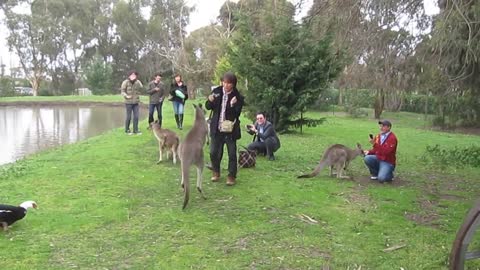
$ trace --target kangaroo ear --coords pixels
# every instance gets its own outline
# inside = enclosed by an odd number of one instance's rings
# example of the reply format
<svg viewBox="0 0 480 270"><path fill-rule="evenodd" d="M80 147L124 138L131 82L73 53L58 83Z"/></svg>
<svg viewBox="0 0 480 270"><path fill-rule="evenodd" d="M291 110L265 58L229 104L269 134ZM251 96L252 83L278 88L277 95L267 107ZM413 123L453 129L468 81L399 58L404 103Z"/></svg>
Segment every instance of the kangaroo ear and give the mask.
<svg viewBox="0 0 480 270"><path fill-rule="evenodd" d="M197 105L196 104L192 104L195 109L197 108Z"/></svg>
<svg viewBox="0 0 480 270"><path fill-rule="evenodd" d="M200 102L198 105L199 108L202 108L202 104Z"/></svg>
<svg viewBox="0 0 480 270"><path fill-rule="evenodd" d="M357 141L357 148L362 149L362 147Z"/></svg>

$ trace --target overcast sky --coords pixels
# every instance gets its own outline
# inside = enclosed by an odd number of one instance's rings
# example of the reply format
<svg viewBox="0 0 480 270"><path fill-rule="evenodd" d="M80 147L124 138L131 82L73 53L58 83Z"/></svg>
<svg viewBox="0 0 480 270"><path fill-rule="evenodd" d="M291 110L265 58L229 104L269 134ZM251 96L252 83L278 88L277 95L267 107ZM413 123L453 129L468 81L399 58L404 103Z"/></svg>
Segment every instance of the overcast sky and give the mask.
<svg viewBox="0 0 480 270"><path fill-rule="evenodd" d="M187 0L187 3L191 6L195 6L195 11L190 14L190 23L187 27L186 31L190 32L201 27L208 25L215 21L221 7L225 0ZM9 69L10 65L17 66L18 59L14 54L9 52L6 43L6 38L8 34L5 25L0 25L0 59L6 66L6 73L9 74ZM435 4L435 0L424 0L426 12L430 15L438 13L438 9ZM303 12L297 15L297 19L303 17L309 9L313 0L306 0L302 8ZM298 0L289 0L289 1L297 4ZM0 20L3 20L3 12L0 16Z"/></svg>

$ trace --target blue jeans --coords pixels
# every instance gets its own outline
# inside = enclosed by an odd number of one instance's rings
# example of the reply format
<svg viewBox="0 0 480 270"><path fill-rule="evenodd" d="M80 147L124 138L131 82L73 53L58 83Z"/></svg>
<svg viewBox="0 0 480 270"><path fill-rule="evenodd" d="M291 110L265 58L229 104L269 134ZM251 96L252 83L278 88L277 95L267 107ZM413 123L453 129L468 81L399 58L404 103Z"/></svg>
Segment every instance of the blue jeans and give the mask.
<svg viewBox="0 0 480 270"><path fill-rule="evenodd" d="M369 170L371 175L374 176L378 177L378 182L392 181L393 177L393 171L395 170L395 166L388 162L379 160L378 159L375 155L368 155L364 157L364 161Z"/></svg>
<svg viewBox="0 0 480 270"><path fill-rule="evenodd" d="M173 100L173 105L174 113L177 114L183 114L184 112L184 104L180 102L174 101Z"/></svg>
<svg viewBox="0 0 480 270"><path fill-rule="evenodd" d="M157 104L149 104L149 124L153 122L154 122L154 114L155 110L157 110L158 122L161 127L162 123L162 108L163 102L161 102Z"/></svg>
<svg viewBox="0 0 480 270"><path fill-rule="evenodd" d="M125 132L129 132L130 130L130 125L132 111L133 113L133 132L136 133L138 132L139 109L139 104L138 103L136 104L126 104L126 115L125 128Z"/></svg>

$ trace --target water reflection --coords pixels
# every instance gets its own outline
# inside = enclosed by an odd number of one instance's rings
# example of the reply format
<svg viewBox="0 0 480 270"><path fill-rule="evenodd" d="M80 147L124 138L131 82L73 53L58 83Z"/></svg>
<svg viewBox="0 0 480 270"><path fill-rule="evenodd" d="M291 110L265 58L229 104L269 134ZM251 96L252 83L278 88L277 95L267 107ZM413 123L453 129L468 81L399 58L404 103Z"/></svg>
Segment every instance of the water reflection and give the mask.
<svg viewBox="0 0 480 270"><path fill-rule="evenodd" d="M33 107L0 107L0 165L12 162L25 156L54 146L76 142L83 139L94 136L111 129L123 126L125 115L125 109L122 107L83 107L69 106Z"/></svg>

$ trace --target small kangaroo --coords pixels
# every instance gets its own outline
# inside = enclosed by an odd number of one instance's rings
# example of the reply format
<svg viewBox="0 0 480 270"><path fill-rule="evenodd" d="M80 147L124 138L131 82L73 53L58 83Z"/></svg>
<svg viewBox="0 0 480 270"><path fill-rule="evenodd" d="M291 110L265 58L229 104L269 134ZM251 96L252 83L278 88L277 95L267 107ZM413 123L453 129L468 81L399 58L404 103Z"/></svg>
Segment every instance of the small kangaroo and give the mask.
<svg viewBox="0 0 480 270"><path fill-rule="evenodd" d="M181 172L182 176L181 185L184 191L184 197L183 210L187 206L189 199L189 169L191 165L195 165L197 170L197 189L201 194L204 199L206 199L202 190L202 182L203 176L202 176L204 164L204 157L203 146L204 148L207 132L207 125L203 111L201 107L194 104L195 112L195 118L193 126L179 146L178 152L181 164Z"/></svg>
<svg viewBox="0 0 480 270"><path fill-rule="evenodd" d="M159 159L157 164L163 161L163 150L167 148L167 159L169 159L169 154L171 151L173 158L173 163L176 164L177 158L177 152L179 145L179 139L178 135L174 132L168 129L162 129L157 120L151 123L150 126L158 142L159 148Z"/></svg>
<svg viewBox="0 0 480 270"><path fill-rule="evenodd" d="M321 160L312 173L299 176L296 178L309 178L314 177L319 174L322 169L326 166L330 166L330 176L333 176L333 168L335 168L337 173L337 178L349 178L346 176L342 176L343 169L346 169L351 161L358 156L362 155L363 157L364 153L361 146L358 142L355 149L351 149L341 144L336 144L332 145L325 151Z"/></svg>

